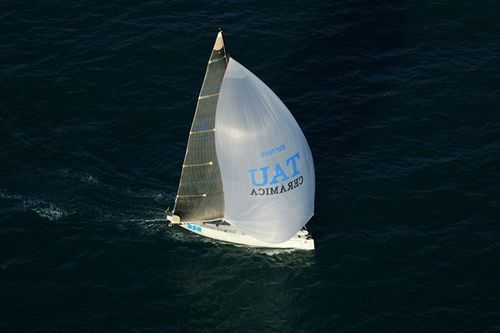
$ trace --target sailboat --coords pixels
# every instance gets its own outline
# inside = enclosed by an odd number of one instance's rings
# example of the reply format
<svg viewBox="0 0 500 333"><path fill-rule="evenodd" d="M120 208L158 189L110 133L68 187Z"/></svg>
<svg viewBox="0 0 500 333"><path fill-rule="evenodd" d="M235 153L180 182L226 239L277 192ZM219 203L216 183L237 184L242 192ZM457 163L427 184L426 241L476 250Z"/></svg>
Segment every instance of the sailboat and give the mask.
<svg viewBox="0 0 500 333"><path fill-rule="evenodd" d="M190 131L178 189L173 210L166 213L171 225L177 225L199 235L226 242L255 247L311 250L315 248L314 241L305 226L314 213L315 178L312 154L305 137L296 121L284 104L269 87L250 71L227 54L222 29L217 35L208 63Z"/></svg>

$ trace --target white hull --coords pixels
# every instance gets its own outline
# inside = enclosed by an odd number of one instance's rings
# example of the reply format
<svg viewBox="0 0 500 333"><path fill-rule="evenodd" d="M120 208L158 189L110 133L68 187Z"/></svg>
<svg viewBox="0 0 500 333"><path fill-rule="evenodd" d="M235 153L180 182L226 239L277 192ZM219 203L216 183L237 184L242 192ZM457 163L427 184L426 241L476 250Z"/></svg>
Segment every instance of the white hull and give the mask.
<svg viewBox="0 0 500 333"><path fill-rule="evenodd" d="M269 243L261 241L247 235L227 224L214 222L202 223L189 223L185 222L178 224L183 228L202 236L226 242L245 245L253 247L268 248L296 249L305 250L314 250L314 240L308 235L307 231L303 230L299 231L295 236L284 242L280 243Z"/></svg>

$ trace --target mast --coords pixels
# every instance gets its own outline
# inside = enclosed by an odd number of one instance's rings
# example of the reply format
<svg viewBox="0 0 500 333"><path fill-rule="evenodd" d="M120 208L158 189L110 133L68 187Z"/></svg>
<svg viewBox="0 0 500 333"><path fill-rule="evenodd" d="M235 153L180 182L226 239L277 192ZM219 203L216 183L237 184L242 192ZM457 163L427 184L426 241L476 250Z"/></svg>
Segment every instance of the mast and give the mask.
<svg viewBox="0 0 500 333"><path fill-rule="evenodd" d="M173 213L180 217L181 221L197 222L221 219L224 213L224 196L220 171L215 148L215 121L217 102L222 81L228 62L221 28L217 35L211 55L208 62L205 75L199 96L189 136Z"/></svg>

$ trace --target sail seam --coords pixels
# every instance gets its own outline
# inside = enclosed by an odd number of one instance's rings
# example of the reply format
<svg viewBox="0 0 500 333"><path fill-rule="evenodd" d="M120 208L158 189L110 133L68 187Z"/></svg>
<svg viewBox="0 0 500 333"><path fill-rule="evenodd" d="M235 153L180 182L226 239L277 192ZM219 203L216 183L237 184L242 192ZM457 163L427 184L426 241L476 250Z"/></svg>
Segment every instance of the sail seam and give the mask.
<svg viewBox="0 0 500 333"><path fill-rule="evenodd" d="M198 166L209 165L213 165L213 163L211 160L210 162L197 164L184 164L183 167L189 167Z"/></svg>
<svg viewBox="0 0 500 333"><path fill-rule="evenodd" d="M206 194L195 194L191 195L177 195L177 197L205 197L208 195Z"/></svg>
<svg viewBox="0 0 500 333"><path fill-rule="evenodd" d="M217 62L221 60L225 59L225 56L217 59L211 60L210 59L208 63L210 64L213 63Z"/></svg>
<svg viewBox="0 0 500 333"><path fill-rule="evenodd" d="M203 133L211 132L215 131L215 128L213 128L211 129L199 131L190 131L190 134L194 134Z"/></svg>
<svg viewBox="0 0 500 333"><path fill-rule="evenodd" d="M219 95L218 91L217 93L205 95L202 96L201 94L198 99L204 99L209 98L214 96L218 96Z"/></svg>

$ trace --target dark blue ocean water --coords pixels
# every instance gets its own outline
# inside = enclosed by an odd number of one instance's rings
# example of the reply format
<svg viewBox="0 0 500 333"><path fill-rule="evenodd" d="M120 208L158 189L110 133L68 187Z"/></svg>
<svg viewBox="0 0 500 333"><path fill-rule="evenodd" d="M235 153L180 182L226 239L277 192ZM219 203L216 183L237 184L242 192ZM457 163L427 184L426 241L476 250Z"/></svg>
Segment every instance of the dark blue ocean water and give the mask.
<svg viewBox="0 0 500 333"><path fill-rule="evenodd" d="M188 1L55 1L26 2L7 0L0 3L0 332L500 332L500 172L500 65L500 5L494 1L242 1L220 2ZM188 133L208 57L219 25L223 25L229 53L267 83L286 103L303 129L315 157L317 185L316 214L308 225L316 240L316 252L247 249L213 242L148 219L162 218L164 209L173 204Z"/></svg>

